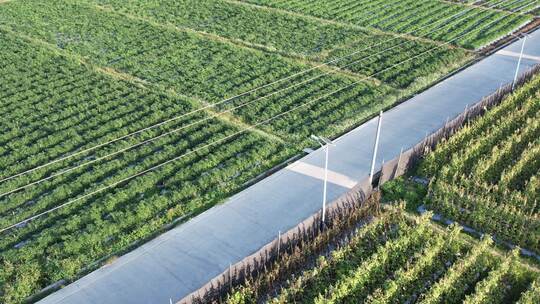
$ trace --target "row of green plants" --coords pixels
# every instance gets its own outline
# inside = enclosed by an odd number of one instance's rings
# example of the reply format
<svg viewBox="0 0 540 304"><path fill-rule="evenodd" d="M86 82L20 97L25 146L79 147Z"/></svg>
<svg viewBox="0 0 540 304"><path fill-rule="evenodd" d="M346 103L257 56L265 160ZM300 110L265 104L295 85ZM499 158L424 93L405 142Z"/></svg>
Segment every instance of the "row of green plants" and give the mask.
<svg viewBox="0 0 540 304"><path fill-rule="evenodd" d="M271 303L472 303L529 303L539 296L537 284L540 280L538 270L522 263L516 250L503 256L493 249L493 242L489 236L480 241L473 241L462 234L459 227L451 226L445 229L436 228L430 223L429 214L419 217L406 214L404 210L392 207L358 229L351 238L327 253L323 253L314 263L307 263L287 280L279 281L278 287L262 293L263 284L277 278L276 274L288 265L288 257L283 258L264 274L235 289L222 302L233 304L266 302Z"/></svg>
<svg viewBox="0 0 540 304"><path fill-rule="evenodd" d="M428 206L446 216L468 224L481 231L490 233L501 239L540 253L540 210L538 199L540 195L540 182L538 177L540 170L540 89L540 76L535 78L482 117L472 122L425 157L419 168L419 174L432 178L429 188Z"/></svg>
<svg viewBox="0 0 540 304"><path fill-rule="evenodd" d="M247 2L286 10L350 24L401 33L408 33L418 29L414 34L422 37L436 26L441 26L437 21L447 18L461 12L465 12L443 32L437 32L426 36L432 39L442 41L448 41L459 35L459 32L474 28L479 30L453 42L455 44L468 48L477 48L510 32L518 26L528 21L532 20L532 16L521 14L511 14L494 10L475 8L447 2L434 0L410 0L395 2L387 0L375 1L357 1L353 2L342 0L329 2L321 0L307 2L300 0L277 1L265 0L243 0ZM494 20L506 15L506 17L493 26L483 26L486 20ZM534 8L534 2L523 8L527 3L521 3L516 9L523 11ZM508 4L501 3L501 8L513 8L510 0Z"/></svg>
<svg viewBox="0 0 540 304"><path fill-rule="evenodd" d="M511 11L521 6L526 4L530 4L530 10L532 10L536 8L540 3L536 0L524 0L526 1L522 1L511 4L508 5L501 9ZM484 0L480 3L478 4L485 6L491 6L497 3L499 3L495 0ZM469 1L472 2L474 1Z"/></svg>

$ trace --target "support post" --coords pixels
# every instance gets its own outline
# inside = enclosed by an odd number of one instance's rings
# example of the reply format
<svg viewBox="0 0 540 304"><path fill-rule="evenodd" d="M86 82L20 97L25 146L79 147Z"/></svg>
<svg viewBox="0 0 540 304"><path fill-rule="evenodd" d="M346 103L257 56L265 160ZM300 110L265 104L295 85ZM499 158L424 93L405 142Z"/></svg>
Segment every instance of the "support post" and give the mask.
<svg viewBox="0 0 540 304"><path fill-rule="evenodd" d="M400 152L398 159L397 165L396 166L396 170L394 174L394 178L395 178L400 169L400 167L403 151L403 147L401 147Z"/></svg>
<svg viewBox="0 0 540 304"><path fill-rule="evenodd" d="M230 262L229 264L229 269L228 273L229 281L230 288L232 291L232 266Z"/></svg>
<svg viewBox="0 0 540 304"><path fill-rule="evenodd" d="M373 177L375 168L376 158L378 150L378 146L381 128L383 111L380 111L377 128L377 131L374 146L372 160L370 173L369 177L370 185L373 181Z"/></svg>
<svg viewBox="0 0 540 304"><path fill-rule="evenodd" d="M324 179L323 198L322 217L323 229L324 227L326 212L326 206L327 192L327 188L328 168L328 164L329 150L329 146L328 143L325 147L325 168Z"/></svg>
<svg viewBox="0 0 540 304"><path fill-rule="evenodd" d="M278 241L277 250L278 260L280 256L280 252L281 238L281 231L278 231Z"/></svg>
<svg viewBox="0 0 540 304"><path fill-rule="evenodd" d="M324 229L324 225L326 217L326 211L327 189L328 169L329 147L331 146L335 146L335 144L330 140L324 137L313 135L311 135L311 138L319 144L325 151L325 161L324 176L323 195L322 218L321 225L322 223L322 229Z"/></svg>
<svg viewBox="0 0 540 304"><path fill-rule="evenodd" d="M512 85L512 92L515 88L516 82L518 77L520 65L521 63L524 50L524 48L526 41L527 37L525 34L521 48L520 54L517 65L515 73L514 78Z"/></svg>

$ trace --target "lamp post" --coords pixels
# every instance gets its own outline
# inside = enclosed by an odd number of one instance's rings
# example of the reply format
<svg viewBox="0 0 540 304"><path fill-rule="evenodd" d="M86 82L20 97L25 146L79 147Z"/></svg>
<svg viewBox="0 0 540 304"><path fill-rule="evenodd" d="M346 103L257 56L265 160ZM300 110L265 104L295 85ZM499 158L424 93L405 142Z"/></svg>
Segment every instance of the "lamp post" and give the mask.
<svg viewBox="0 0 540 304"><path fill-rule="evenodd" d="M325 157L324 180L323 192L322 215L322 223L324 226L326 211L327 189L328 169L329 147L331 146L335 146L335 144L330 140L326 138L321 136L311 135L311 139L312 139L320 145L325 151Z"/></svg>
<svg viewBox="0 0 540 304"><path fill-rule="evenodd" d="M370 171L369 180L369 181L371 185L373 181L373 177L375 168L376 158L378 150L379 139L380 135L382 120L383 111L380 111L378 122L376 135L373 152L371 167Z"/></svg>
<svg viewBox="0 0 540 304"><path fill-rule="evenodd" d="M528 35L524 34L523 35L523 40L521 48L520 54L517 65L515 73L513 82L512 83L512 90L516 89L515 88L515 85L518 77L520 65L522 60L525 45Z"/></svg>

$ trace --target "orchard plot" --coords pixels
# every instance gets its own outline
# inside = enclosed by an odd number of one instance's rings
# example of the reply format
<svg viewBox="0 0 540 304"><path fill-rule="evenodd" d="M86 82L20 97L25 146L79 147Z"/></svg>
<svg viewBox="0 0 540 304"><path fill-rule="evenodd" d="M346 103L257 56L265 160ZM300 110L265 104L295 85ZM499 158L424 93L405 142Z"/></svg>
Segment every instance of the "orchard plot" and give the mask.
<svg viewBox="0 0 540 304"><path fill-rule="evenodd" d="M405 217L399 210L384 213L358 230L346 244L319 258L314 265L304 265L304 269L292 278L267 295L261 294L249 284L229 296L227 303L257 303L257 298L273 303L486 303L529 303L538 296L538 272L531 269L518 258L516 251L502 257L494 253L491 239L487 236L481 241L471 244L463 238L458 227L450 227L443 232L433 228L428 217Z"/></svg>
<svg viewBox="0 0 540 304"><path fill-rule="evenodd" d="M433 193L429 206L447 216L466 223L482 231L489 232L502 239L540 253L540 225L538 199L540 192L540 99L539 88L540 78L537 77L497 107L451 138L427 156L426 160L421 165L421 172L426 176L434 178L429 190Z"/></svg>

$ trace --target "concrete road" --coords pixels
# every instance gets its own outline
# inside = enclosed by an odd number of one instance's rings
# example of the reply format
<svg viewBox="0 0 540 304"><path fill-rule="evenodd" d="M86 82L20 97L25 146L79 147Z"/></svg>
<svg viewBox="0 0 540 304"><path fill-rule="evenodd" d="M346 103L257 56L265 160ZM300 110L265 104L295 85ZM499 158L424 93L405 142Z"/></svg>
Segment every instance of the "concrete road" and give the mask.
<svg viewBox="0 0 540 304"><path fill-rule="evenodd" d="M112 264L97 270L40 301L40 303L100 303L169 303L169 299L177 301L198 288L239 260L255 251L276 237L279 231L286 231L321 208L324 151L317 150L304 158L229 199L226 203L215 207L120 258ZM385 113L383 121L378 159L379 167L384 159L389 160L397 156L401 148L410 148L425 136L443 125L447 118L459 114L467 104L472 104L496 90L501 84L512 82L522 42L517 42ZM336 146L330 149L329 201L336 198L353 186L355 182L368 175L377 121L373 119L336 140ZM540 30L528 39L521 71L540 63Z"/></svg>

